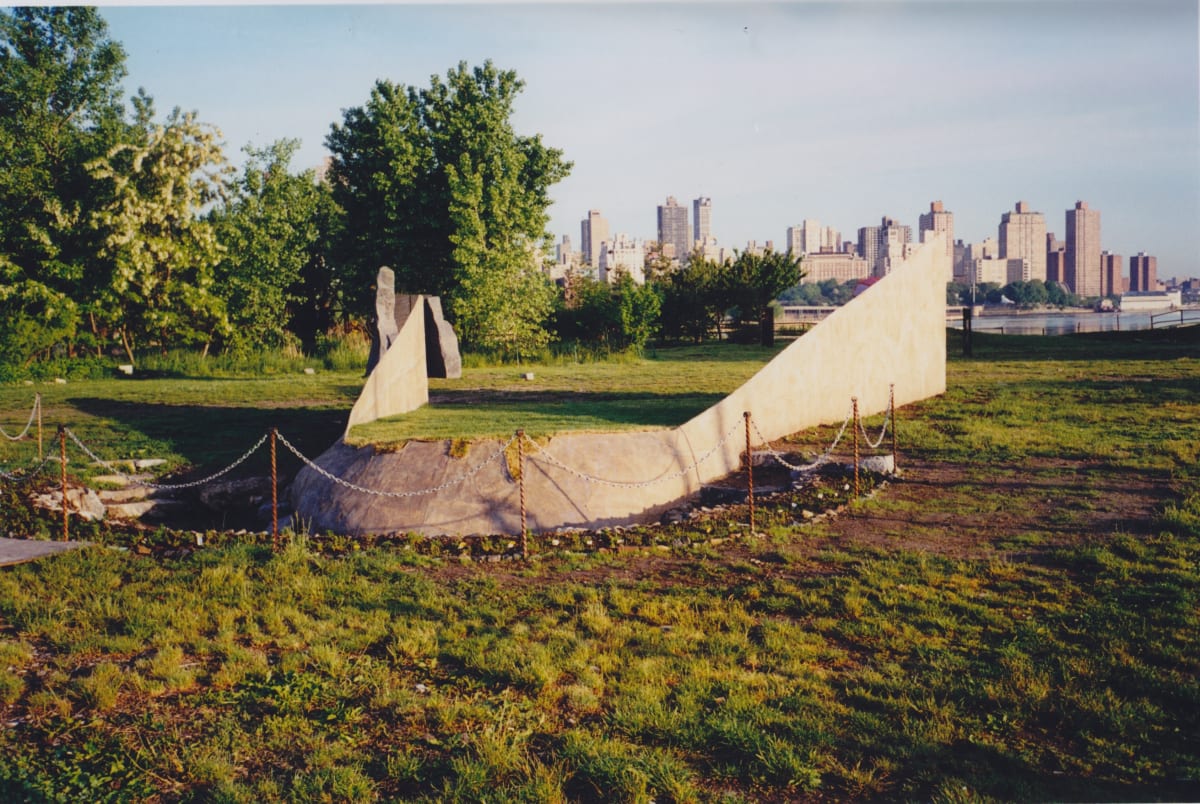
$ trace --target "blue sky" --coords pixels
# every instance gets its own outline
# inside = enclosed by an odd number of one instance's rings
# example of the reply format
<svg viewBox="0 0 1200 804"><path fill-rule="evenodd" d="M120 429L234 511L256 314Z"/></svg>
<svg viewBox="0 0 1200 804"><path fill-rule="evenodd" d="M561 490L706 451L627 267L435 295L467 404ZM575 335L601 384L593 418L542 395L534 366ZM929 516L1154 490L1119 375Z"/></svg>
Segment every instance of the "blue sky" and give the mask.
<svg viewBox="0 0 1200 804"><path fill-rule="evenodd" d="M851 2L408 5L125 6L102 9L113 37L127 48L130 93L143 86L163 113L178 105L222 129L231 160L241 161L240 148L289 136L303 141L296 167L315 167L325 157L324 137L346 108L363 104L378 77L421 87L462 60L514 69L526 83L513 120L519 133L539 133L575 164L571 175L552 190L551 233L579 242L579 222L591 207L602 210L614 232L653 238L656 206L673 194L683 204L702 194L713 198L713 232L723 244L740 247L750 240L783 242L786 228L810 217L840 229L844 240L886 215L917 228L917 216L938 198L955 214L956 237L974 242L995 234L1000 215L1022 199L1046 214L1048 229L1064 236L1064 211L1080 199L1102 212L1102 247L1126 256L1141 250L1159 256L1159 276L1200 276L1200 31L1196 0L948 0Z"/></svg>

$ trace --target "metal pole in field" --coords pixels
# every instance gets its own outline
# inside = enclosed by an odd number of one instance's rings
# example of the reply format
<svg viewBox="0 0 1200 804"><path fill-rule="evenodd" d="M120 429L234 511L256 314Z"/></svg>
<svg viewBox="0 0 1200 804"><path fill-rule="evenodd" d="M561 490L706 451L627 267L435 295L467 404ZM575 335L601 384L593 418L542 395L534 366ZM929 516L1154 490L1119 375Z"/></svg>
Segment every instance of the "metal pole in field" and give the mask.
<svg viewBox="0 0 1200 804"><path fill-rule="evenodd" d="M853 460L854 482L854 495L856 499L859 495L860 488L859 475L859 431L860 427L859 416L858 401L857 397L852 397L852 415L853 421L852 425L853 435Z"/></svg>
<svg viewBox="0 0 1200 804"><path fill-rule="evenodd" d="M60 475L62 494L62 540L67 541L69 537L67 484L66 431L65 425L59 424L58 431L60 450Z"/></svg>
<svg viewBox="0 0 1200 804"><path fill-rule="evenodd" d="M898 458L896 418L896 411L894 399L894 384L889 384L889 409L891 421L892 439L893 473L897 472L898 464Z"/></svg>
<svg viewBox="0 0 1200 804"><path fill-rule="evenodd" d="M523 446L524 430L517 430L516 437L518 452L518 471L521 525L520 544L520 550L523 558L528 558L528 540L525 483L524 456Z"/></svg>
<svg viewBox="0 0 1200 804"><path fill-rule="evenodd" d="M744 412L745 432L745 438L746 446L745 457L747 472L749 515L750 531L752 536L755 531L754 489L753 484L753 470L750 435L751 413L747 411Z"/></svg>
<svg viewBox="0 0 1200 804"><path fill-rule="evenodd" d="M277 551L279 547L278 508L277 455L276 449L277 429L271 428L270 447L271 481L272 493L272 543L273 551Z"/></svg>

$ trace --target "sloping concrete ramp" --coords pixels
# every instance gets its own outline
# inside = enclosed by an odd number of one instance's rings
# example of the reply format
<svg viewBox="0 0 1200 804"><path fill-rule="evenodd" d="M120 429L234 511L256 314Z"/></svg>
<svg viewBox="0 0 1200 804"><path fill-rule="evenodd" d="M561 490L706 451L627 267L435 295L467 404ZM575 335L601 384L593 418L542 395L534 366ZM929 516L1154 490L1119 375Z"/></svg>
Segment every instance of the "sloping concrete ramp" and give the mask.
<svg viewBox="0 0 1200 804"><path fill-rule="evenodd" d="M944 243L939 237L927 243L883 279L791 344L733 394L676 429L644 432L560 435L536 447L526 444L525 489L528 527L536 531L568 526L594 527L651 521L708 482L737 471L745 443L743 413L749 410L756 428L751 442L776 439L811 427L844 422L851 397L858 396L860 413L865 416L886 410L892 384L897 407L945 392L945 277L950 272ZM450 442L413 442L396 452L378 453L371 447L353 448L340 441L315 461L323 472L306 467L293 483L292 498L298 518L316 530L353 534L412 532L434 535L520 533L520 489L501 454L504 441L475 442L465 457L450 456Z"/></svg>

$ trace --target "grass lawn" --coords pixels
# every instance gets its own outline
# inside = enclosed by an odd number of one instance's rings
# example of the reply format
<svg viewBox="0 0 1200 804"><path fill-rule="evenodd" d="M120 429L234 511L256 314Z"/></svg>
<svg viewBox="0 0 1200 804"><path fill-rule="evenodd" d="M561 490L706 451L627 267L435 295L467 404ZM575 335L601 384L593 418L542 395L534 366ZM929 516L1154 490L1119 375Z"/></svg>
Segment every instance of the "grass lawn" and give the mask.
<svg viewBox="0 0 1200 804"><path fill-rule="evenodd" d="M0 800L164 800L272 801L465 800L514 801L1071 800L1195 799L1200 790L1200 334L1040 337L977 336L974 360L960 359L952 336L947 395L900 411L901 478L833 518L808 523L787 510L768 518L765 537L708 542L704 528L726 535L731 529L703 519L679 546L635 551L545 552L534 562L473 563L412 549L412 542L297 538L278 554L253 539L167 558L98 547L0 572ZM102 382L42 387L50 411L114 449L128 443L191 465L235 457L268 426L307 434L315 454L338 434L359 379L348 374L271 380ZM696 368L697 384L664 351L647 365L589 366L587 383L560 367L471 371L472 395L533 394L535 411L555 399L661 393L692 405L737 386L764 358L732 349L723 365ZM5 431L23 426L31 391L19 386L0 389ZM634 416L608 410L592 426L646 426ZM794 437L815 447L828 442L824 429ZM214 434L246 435L226 451ZM459 392L434 382L434 396Z"/></svg>

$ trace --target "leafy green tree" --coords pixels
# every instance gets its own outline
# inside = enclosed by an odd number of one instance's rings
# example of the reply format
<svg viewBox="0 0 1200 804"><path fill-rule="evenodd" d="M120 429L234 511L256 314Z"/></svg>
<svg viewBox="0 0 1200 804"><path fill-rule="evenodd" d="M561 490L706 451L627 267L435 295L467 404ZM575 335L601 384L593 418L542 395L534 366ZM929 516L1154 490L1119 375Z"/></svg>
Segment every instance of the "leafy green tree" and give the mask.
<svg viewBox="0 0 1200 804"><path fill-rule="evenodd" d="M107 26L94 8L60 8L22 7L0 12L0 256L4 261L3 315L10 320L0 328L0 338L13 338L3 349L10 359L25 361L35 352L74 338L81 315L81 288L87 284L87 261L96 248L94 234L85 224L89 214L103 201L104 193L85 166L129 133L119 95L125 56L120 46L108 38Z"/></svg>
<svg viewBox="0 0 1200 804"><path fill-rule="evenodd" d="M216 130L197 121L194 113L181 113L177 108L163 125L152 126L141 143L122 143L88 165L93 177L111 185L112 200L92 213L90 223L101 239L96 259L103 276L89 312L118 339L131 362L138 348L155 341L164 349L173 344L204 344L206 351L214 336L228 336L229 326L223 302L213 288L215 268L222 255L213 224L199 216L204 208L224 197L228 168Z"/></svg>
<svg viewBox="0 0 1200 804"><path fill-rule="evenodd" d="M797 284L803 276L800 268L801 258L792 256L791 252L778 252L767 250L759 253L747 252L739 253L725 271L726 290L731 307L736 309L736 318L740 324L757 323L761 326L768 321L770 303L783 291Z"/></svg>
<svg viewBox="0 0 1200 804"><path fill-rule="evenodd" d="M653 335L659 330L662 298L656 285L652 283L637 284L628 273L621 271L615 284L613 292L617 299L617 310L623 346L640 352Z"/></svg>
<svg viewBox="0 0 1200 804"><path fill-rule="evenodd" d="M356 300L361 309L369 309L371 280L381 264L395 269L398 289L442 295L466 345L484 348L526 348L546 338L532 330L543 325L553 297L538 277L548 244L549 187L567 175L571 166L558 150L543 145L540 136L518 136L511 123L514 100L523 87L515 72L498 70L490 61L470 70L464 61L423 90L378 80L364 106L347 109L326 140L333 157L331 172L334 199L347 216L342 251L350 284L361 289Z"/></svg>
<svg viewBox="0 0 1200 804"><path fill-rule="evenodd" d="M329 223L324 208L331 203L329 185L318 182L314 170L293 174L289 172L290 163L299 146L299 140L280 140L264 148L245 147L248 157L230 203L210 216L224 251L215 269L216 287L225 302L231 327L228 345L235 351L244 351L258 345L279 346L287 342L290 333L305 327L306 292L317 290L307 281L323 270L328 233L322 226ZM302 332L302 339L312 344L315 332Z"/></svg>
<svg viewBox="0 0 1200 804"><path fill-rule="evenodd" d="M724 272L727 266L707 259L695 252L687 264L677 270L666 273L661 281L662 298L661 313L663 332L670 336L690 338L698 344L714 329L719 333L722 319L726 306Z"/></svg>

